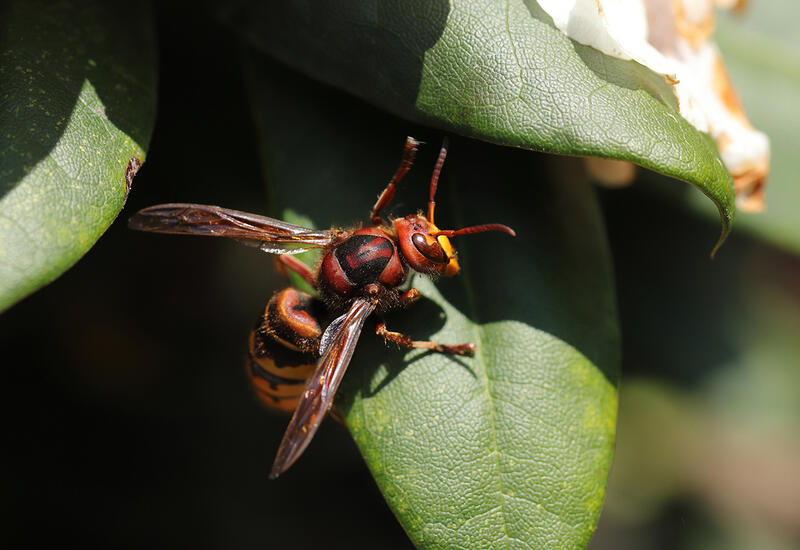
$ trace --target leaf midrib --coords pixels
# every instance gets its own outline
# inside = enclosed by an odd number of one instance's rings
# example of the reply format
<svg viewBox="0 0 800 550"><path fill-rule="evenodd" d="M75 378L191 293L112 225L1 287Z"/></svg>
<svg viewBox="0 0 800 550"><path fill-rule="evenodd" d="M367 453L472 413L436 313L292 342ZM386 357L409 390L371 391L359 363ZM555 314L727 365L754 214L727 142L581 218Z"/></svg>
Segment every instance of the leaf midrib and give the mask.
<svg viewBox="0 0 800 550"><path fill-rule="evenodd" d="M467 298L467 304L469 312L469 319L476 345L475 364L479 366L483 376L482 386L489 404L489 423L491 430L491 441L492 447L491 451L494 455L497 472L497 492L499 499L499 507L502 517L502 524L503 536L505 540L511 539L507 530L508 519L505 507L505 497L510 496L505 493L502 477L503 473L500 458L501 452L498 441L496 416L493 399L489 386L490 382L488 374L488 368L485 361L483 350L484 337L482 328L478 318L478 310L474 292L468 276L462 276L462 282Z"/></svg>

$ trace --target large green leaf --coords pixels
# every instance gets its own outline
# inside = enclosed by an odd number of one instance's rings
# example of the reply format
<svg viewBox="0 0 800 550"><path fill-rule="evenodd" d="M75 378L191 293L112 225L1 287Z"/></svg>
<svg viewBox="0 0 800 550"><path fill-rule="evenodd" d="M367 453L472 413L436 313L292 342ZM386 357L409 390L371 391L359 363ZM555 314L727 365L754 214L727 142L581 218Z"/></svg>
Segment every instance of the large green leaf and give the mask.
<svg viewBox="0 0 800 550"><path fill-rule="evenodd" d="M445 342L475 341L479 350L474 358L456 358L435 354L388 349L367 329L336 401L384 496L414 543L421 548L584 548L590 538L599 513L612 454L616 413L619 341L607 244L593 193L572 159L561 159L454 138L440 185L436 223L449 227L492 221L508 223L519 232L516 240L498 233L457 238L463 274L437 284L418 276L412 281L425 297L408 310L388 316L388 328ZM276 213L292 221L324 226L364 220L374 199L396 167L406 132L428 142L390 210L403 215L427 202L427 182L441 136L398 120L262 59L249 63L251 88Z"/></svg>
<svg viewBox="0 0 800 550"><path fill-rule="evenodd" d="M123 207L132 179L144 158L155 115L155 60L149 11L144 3L19 1L7 3L0 9L0 174L0 311L57 277L74 263L93 245Z"/></svg>
<svg viewBox="0 0 800 550"><path fill-rule="evenodd" d="M717 204L723 225L720 241L726 236L735 211L731 180L709 135L699 133L676 112L675 99L662 77L635 63L612 58L569 39L556 28L534 0L421 0L400 3L381 0L343 4L335 1L267 3L242 0L227 5L222 16L256 46L307 74L343 89L403 117L490 142L571 155L589 155L625 159L694 184Z"/></svg>

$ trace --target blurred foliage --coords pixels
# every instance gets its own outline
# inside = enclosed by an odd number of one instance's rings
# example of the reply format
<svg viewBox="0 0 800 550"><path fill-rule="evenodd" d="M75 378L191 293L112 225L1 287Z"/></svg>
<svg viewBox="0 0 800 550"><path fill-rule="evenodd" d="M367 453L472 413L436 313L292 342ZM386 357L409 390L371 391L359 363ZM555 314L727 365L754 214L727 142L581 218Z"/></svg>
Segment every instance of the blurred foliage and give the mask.
<svg viewBox="0 0 800 550"><path fill-rule="evenodd" d="M709 263L694 235L712 222L664 202L655 214L650 209L657 195L641 188L603 193L618 283L623 339L624 378L621 385L617 449L604 510L592 548L732 548L795 549L800 540L800 373L797 367L800 350L800 259L745 235L734 233L716 260Z"/></svg>

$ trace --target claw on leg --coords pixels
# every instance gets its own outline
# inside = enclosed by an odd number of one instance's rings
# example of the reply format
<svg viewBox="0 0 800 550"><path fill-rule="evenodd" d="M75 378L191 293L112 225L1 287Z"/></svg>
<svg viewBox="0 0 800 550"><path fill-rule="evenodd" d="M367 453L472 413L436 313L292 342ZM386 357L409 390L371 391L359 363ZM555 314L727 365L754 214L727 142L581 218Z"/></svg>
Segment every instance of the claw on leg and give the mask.
<svg viewBox="0 0 800 550"><path fill-rule="evenodd" d="M421 296L420 292L416 288L412 288L400 295L399 301L401 306L406 307L411 304L417 301Z"/></svg>

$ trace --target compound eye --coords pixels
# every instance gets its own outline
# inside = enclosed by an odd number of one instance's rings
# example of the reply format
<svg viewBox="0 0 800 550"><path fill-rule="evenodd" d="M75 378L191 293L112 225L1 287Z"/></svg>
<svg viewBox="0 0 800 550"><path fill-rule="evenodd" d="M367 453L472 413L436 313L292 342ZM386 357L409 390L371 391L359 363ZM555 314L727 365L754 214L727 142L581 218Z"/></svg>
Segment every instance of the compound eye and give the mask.
<svg viewBox="0 0 800 550"><path fill-rule="evenodd" d="M428 243L425 237L422 233L414 233L411 238L412 242L417 250L426 258L435 263L444 264L448 263L449 260L445 252L439 243L435 241L431 244Z"/></svg>

